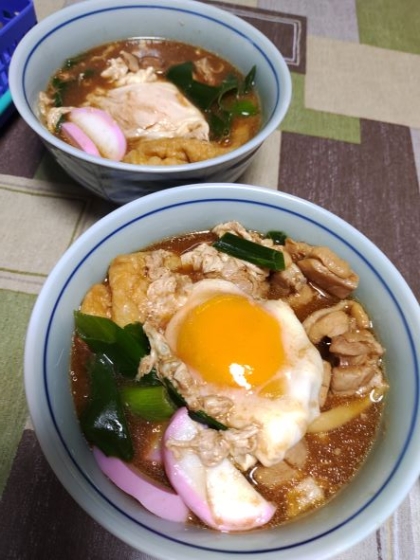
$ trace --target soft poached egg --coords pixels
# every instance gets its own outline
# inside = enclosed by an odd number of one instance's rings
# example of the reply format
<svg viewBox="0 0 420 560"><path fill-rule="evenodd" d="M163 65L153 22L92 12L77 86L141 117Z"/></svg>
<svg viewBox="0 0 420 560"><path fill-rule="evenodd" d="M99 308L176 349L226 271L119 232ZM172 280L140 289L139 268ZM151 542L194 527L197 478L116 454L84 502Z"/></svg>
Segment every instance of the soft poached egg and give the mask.
<svg viewBox="0 0 420 560"><path fill-rule="evenodd" d="M232 407L220 420L229 427L239 429L245 428L253 424L259 428L254 458L266 466L270 466L282 460L287 450L297 443L305 434L307 427L319 414L319 403L318 399L323 373L322 359L318 351L309 340L302 325L289 305L281 300L253 299L229 281L217 279L205 279L194 284L185 304L173 315L166 328L165 337L174 355L185 364L196 383L197 397L223 396L232 400Z"/></svg>

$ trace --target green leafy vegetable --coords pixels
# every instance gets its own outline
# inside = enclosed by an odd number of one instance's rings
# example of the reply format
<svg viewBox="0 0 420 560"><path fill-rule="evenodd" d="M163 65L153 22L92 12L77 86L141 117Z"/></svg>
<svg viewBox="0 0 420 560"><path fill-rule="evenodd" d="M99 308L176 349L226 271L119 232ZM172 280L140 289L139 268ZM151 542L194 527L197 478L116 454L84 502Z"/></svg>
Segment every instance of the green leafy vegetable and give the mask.
<svg viewBox="0 0 420 560"><path fill-rule="evenodd" d="M273 240L274 243L280 245L284 245L286 240L288 236L285 232L281 231L273 230L266 233L266 237Z"/></svg>
<svg viewBox="0 0 420 560"><path fill-rule="evenodd" d="M80 418L81 428L86 438L91 444L96 446L108 456L115 456L125 461L130 461L134 454L133 446L127 423L121 398L117 387L113 365L106 356L98 354L93 357L88 370L90 375L91 389L90 401Z"/></svg>
<svg viewBox="0 0 420 560"><path fill-rule="evenodd" d="M220 251L243 260L271 270L284 270L285 266L284 257L281 252L248 240L242 238L231 233L227 232L216 241L212 245Z"/></svg>
<svg viewBox="0 0 420 560"><path fill-rule="evenodd" d="M122 328L112 321L106 318L85 314L79 311L75 311L75 326L77 335L86 343L93 352L105 354L113 364L118 372L125 377L134 378L137 374L139 363L142 357L149 354L150 350L149 342L140 323L134 323Z"/></svg>
<svg viewBox="0 0 420 560"><path fill-rule="evenodd" d="M194 105L204 112L212 133L216 137L222 137L229 134L233 116L249 116L258 114L258 108L250 101L239 97L249 93L254 85L256 70L255 65L243 80L239 80L236 75L228 75L219 86L211 86L194 79L194 64L190 61L170 67L166 73L166 78L177 86Z"/></svg>
<svg viewBox="0 0 420 560"><path fill-rule="evenodd" d="M176 410L176 407L168 396L167 391L163 385L146 387L144 386L135 385L122 387L121 396L123 401L133 413L149 421L162 421L170 418Z"/></svg>

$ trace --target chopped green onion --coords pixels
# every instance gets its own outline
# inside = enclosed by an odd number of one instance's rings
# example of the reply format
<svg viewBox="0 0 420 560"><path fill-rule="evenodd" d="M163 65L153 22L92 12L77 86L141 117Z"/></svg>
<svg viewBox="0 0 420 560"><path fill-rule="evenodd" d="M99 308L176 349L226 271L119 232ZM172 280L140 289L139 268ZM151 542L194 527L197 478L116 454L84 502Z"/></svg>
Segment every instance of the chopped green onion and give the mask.
<svg viewBox="0 0 420 560"><path fill-rule="evenodd" d="M218 97L221 89L218 87L208 85L198 81L193 78L194 64L191 62L186 62L169 68L166 74L167 79L176 85L196 106L202 110L207 110Z"/></svg>
<svg viewBox="0 0 420 560"><path fill-rule="evenodd" d="M272 270L284 270L285 267L284 256L281 252L276 250L242 238L229 232L227 232L212 244L216 249L229 255L254 264L258 266Z"/></svg>
<svg viewBox="0 0 420 560"><path fill-rule="evenodd" d="M239 92L245 94L250 92L255 85L256 68L255 64L246 76L243 83L242 88L243 89Z"/></svg>
<svg viewBox="0 0 420 560"><path fill-rule="evenodd" d="M244 99L246 100L239 100L233 104L230 108L230 112L234 115L239 116L252 116L257 114L258 110L256 106L251 101Z"/></svg>
<svg viewBox="0 0 420 560"><path fill-rule="evenodd" d="M90 401L80 417L81 428L88 442L95 445L108 456L116 456L125 461L130 461L134 454L133 446L120 395L117 387L113 365L106 356L99 354L94 356L88 368L90 378L91 388Z"/></svg>
<svg viewBox="0 0 420 560"><path fill-rule="evenodd" d="M138 385L142 386L143 387L148 387L161 386L162 384L161 380L159 378L155 369L152 369L149 373L142 375L137 381Z"/></svg>
<svg viewBox="0 0 420 560"><path fill-rule="evenodd" d="M213 429L220 430L226 430L229 428L214 418L209 415L203 410L193 411L188 409L189 416L194 420L207 426ZM184 407L188 407L187 403L183 396L179 393L172 383L168 378L164 378L164 384L168 391L168 395L173 402L175 406L179 408Z"/></svg>
<svg viewBox="0 0 420 560"><path fill-rule="evenodd" d="M288 236L285 232L281 231L273 230L266 233L266 237L272 240L276 244L280 245L284 245L286 240Z"/></svg>
<svg viewBox="0 0 420 560"><path fill-rule="evenodd" d="M131 412L149 421L162 421L170 418L176 410L175 406L168 396L165 386L161 385L159 386L146 387L138 386L127 386L122 388L121 395L123 402L127 405Z"/></svg>
<svg viewBox="0 0 420 560"><path fill-rule="evenodd" d="M228 427L211 416L202 410L194 411L189 410L189 414L190 418L213 429L224 431L228 430Z"/></svg>
<svg viewBox="0 0 420 560"><path fill-rule="evenodd" d="M68 69L72 68L81 62L85 59L87 55L84 53L81 54L74 57L66 59L63 68Z"/></svg>
<svg viewBox="0 0 420 560"><path fill-rule="evenodd" d="M122 375L133 379L137 374L139 363L142 357L149 354L150 350L149 342L140 323L135 323L122 328L111 320L103 317L85 314L79 311L75 311L75 325L77 334L89 347L93 352L105 354L114 365L117 371Z"/></svg>

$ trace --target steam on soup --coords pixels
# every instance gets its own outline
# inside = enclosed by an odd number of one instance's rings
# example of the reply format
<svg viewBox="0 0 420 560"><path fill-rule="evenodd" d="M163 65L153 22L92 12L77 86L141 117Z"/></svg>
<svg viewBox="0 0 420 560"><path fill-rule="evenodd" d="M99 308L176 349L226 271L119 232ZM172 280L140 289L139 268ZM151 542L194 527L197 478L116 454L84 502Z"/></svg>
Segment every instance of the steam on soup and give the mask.
<svg viewBox="0 0 420 560"><path fill-rule="evenodd" d="M91 154L134 164L167 165L197 162L224 154L244 144L257 133L261 125L261 113L259 99L254 87L256 68L252 67L245 77L232 64L213 53L196 46L164 39L130 39L100 46L67 60L51 79L45 92L39 95L39 116L49 130L63 140Z"/></svg>
<svg viewBox="0 0 420 560"><path fill-rule="evenodd" d="M102 470L119 486L156 514L225 531L238 531L286 523L326 503L353 478L367 456L377 434L387 386L382 365L383 351L364 308L352 295L360 280L348 264L326 247L316 247L274 231L266 235L247 230L240 224L232 221L205 232L197 232L165 240L134 253L119 255L111 262L105 280L91 287L77 312L71 368L73 396L81 427ZM154 500L146 500L151 487Z"/></svg>

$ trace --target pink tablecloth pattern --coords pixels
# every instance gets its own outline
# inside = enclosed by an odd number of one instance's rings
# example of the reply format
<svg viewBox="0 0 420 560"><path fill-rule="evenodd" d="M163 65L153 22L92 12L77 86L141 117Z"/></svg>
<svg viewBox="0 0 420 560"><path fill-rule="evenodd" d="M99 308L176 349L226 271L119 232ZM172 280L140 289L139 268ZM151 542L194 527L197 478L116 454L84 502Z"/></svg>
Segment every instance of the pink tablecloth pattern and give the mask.
<svg viewBox="0 0 420 560"><path fill-rule="evenodd" d="M420 299L419 253L420 225L420 3L410 0L316 0L238 0L218 4L254 24L276 44L287 60L293 79L293 101L282 127L270 137L241 181L288 192L315 202L341 216L366 234L396 264L415 294ZM3 497L0 510L0 558L7 560L81 559L86 560L126 559L147 560L148 556L125 545L88 517L65 491L45 461L28 417L23 387L23 352L25 333L32 306L48 273L69 245L89 226L114 208L112 204L92 196L60 170L17 114L0 131L0 383L0 485ZM420 485L418 481L395 514L363 542L335 558L335 560L420 560ZM36 0L38 20L70 3L63 0Z"/></svg>

